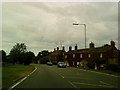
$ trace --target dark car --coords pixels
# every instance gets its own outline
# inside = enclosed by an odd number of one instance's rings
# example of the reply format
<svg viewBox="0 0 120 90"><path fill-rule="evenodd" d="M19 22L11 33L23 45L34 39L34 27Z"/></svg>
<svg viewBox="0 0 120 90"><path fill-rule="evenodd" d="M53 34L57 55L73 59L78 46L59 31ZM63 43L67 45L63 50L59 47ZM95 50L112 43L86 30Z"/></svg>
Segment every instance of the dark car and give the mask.
<svg viewBox="0 0 120 90"><path fill-rule="evenodd" d="M52 62L47 62L47 65L52 66L53 65Z"/></svg>
<svg viewBox="0 0 120 90"><path fill-rule="evenodd" d="M58 62L57 66L62 68L66 68L67 64L66 66L65 62L61 62L63 61L59 62Z"/></svg>

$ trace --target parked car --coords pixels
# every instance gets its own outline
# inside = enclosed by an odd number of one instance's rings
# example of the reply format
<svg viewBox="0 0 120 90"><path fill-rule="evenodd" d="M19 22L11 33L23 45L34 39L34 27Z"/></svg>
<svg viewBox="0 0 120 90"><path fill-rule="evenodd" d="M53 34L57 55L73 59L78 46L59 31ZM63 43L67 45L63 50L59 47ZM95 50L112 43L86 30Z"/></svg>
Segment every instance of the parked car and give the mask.
<svg viewBox="0 0 120 90"><path fill-rule="evenodd" d="M66 66L65 62L61 61L59 62L58 62L57 66L62 68L66 68L67 64Z"/></svg>
<svg viewBox="0 0 120 90"><path fill-rule="evenodd" d="M47 65L52 66L54 64L51 62L47 62Z"/></svg>

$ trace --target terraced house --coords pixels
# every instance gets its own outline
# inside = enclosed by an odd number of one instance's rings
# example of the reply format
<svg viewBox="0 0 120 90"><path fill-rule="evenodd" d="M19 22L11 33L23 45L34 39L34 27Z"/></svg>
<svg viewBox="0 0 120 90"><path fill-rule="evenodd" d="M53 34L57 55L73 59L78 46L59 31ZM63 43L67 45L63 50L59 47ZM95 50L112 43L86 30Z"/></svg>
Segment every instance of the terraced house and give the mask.
<svg viewBox="0 0 120 90"><path fill-rule="evenodd" d="M64 52L65 54L64 45L62 50L59 50L59 47L57 47L57 51L55 48L54 51L48 56L49 58L49 62L50 60L53 64L57 64L59 61L63 61L64 56L63 55Z"/></svg>
<svg viewBox="0 0 120 90"><path fill-rule="evenodd" d="M88 68L88 66L94 69L103 68L108 65L120 65L120 60L118 58L119 54L118 56L119 52L118 54L119 50L115 47L115 43L114 41L110 41L110 45L108 44L106 44L100 47L95 47L95 44L92 42L89 43L89 48L83 49L78 49L78 48L77 44L74 49L73 51L71 46L69 46L69 50L70 51L66 52L64 46L63 47L62 51L61 49L60 51L58 46L56 51L54 48L54 51L48 56L49 60L50 61L56 64L57 64L57 62L61 61L65 61L68 67L69 66L75 66L79 67Z"/></svg>
<svg viewBox="0 0 120 90"><path fill-rule="evenodd" d="M83 49L78 49L77 46L76 44L74 51L70 45L69 50L68 52L64 52L63 54L64 56L64 60L67 64L69 66L80 66L84 68L87 68L87 65L88 67L91 61L93 65L94 63L94 66L97 70L98 66L100 67L104 67L106 65L112 64L117 65L119 64L118 55L118 51L116 47L115 48L115 43L116 42L112 41L111 40L110 45L107 44L103 46L99 47L95 47L95 45L92 41L89 45L89 48Z"/></svg>

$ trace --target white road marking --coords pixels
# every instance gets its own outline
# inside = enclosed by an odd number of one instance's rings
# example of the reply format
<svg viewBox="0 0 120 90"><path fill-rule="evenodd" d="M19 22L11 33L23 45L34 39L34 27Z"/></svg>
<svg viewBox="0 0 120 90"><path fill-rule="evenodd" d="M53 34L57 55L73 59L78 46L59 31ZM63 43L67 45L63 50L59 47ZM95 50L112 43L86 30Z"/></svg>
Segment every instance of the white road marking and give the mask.
<svg viewBox="0 0 120 90"><path fill-rule="evenodd" d="M63 76L59 73L51 69L49 69L49 70L53 71L57 74L63 78L65 77Z"/></svg>
<svg viewBox="0 0 120 90"><path fill-rule="evenodd" d="M14 88L26 79L28 78L26 77L28 77L32 74L37 70L36 66L35 69L29 74L18 82L9 89L7 90L10 90Z"/></svg>
<svg viewBox="0 0 120 90"><path fill-rule="evenodd" d="M75 84L79 84L92 86L100 86L109 87L110 88L111 87L112 89L112 86L100 85L94 84L84 83L76 82L72 82Z"/></svg>
<svg viewBox="0 0 120 90"><path fill-rule="evenodd" d="M101 83L109 86L111 85L102 81L99 81Z"/></svg>
<svg viewBox="0 0 120 90"><path fill-rule="evenodd" d="M109 74L100 72L88 70L80 69L76 68L76 69L84 71L94 72L100 74L107 75L115 77L120 77L120 76L114 75Z"/></svg>
<svg viewBox="0 0 120 90"><path fill-rule="evenodd" d="M36 66L35 68L29 75L33 74L37 69Z"/></svg>
<svg viewBox="0 0 120 90"><path fill-rule="evenodd" d="M14 85L8 90L10 90L14 88L23 81L28 77L24 77L24 78Z"/></svg>
<svg viewBox="0 0 120 90"><path fill-rule="evenodd" d="M59 75L63 78L65 77L60 74Z"/></svg>
<svg viewBox="0 0 120 90"><path fill-rule="evenodd" d="M75 86L72 82L68 81L73 87L79 90L77 86Z"/></svg>

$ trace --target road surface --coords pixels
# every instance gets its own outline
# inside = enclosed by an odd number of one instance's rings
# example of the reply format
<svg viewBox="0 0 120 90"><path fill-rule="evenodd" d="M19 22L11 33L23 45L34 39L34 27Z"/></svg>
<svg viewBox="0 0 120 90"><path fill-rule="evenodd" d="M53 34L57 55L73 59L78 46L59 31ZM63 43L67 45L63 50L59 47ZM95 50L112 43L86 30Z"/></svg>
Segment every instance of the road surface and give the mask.
<svg viewBox="0 0 120 90"><path fill-rule="evenodd" d="M74 88L75 90L81 88L118 88L118 77L109 75L101 74L102 73L97 73L89 71L87 71L71 67L63 68L59 68L55 65L51 66L39 64L40 65L35 65L36 69L37 68L35 72L29 76L14 88L12 89L14 90L18 88Z"/></svg>

